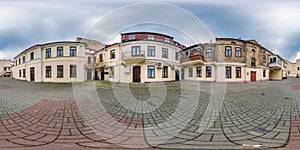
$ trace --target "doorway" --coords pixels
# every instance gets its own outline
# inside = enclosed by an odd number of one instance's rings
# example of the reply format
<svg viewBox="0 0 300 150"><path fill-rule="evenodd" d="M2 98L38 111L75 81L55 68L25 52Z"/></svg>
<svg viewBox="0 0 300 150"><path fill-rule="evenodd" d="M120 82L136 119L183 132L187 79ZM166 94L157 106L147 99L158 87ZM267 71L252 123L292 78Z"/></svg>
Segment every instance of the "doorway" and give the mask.
<svg viewBox="0 0 300 150"><path fill-rule="evenodd" d="M30 81L35 81L35 71L34 67L31 67L30 70Z"/></svg>
<svg viewBox="0 0 300 150"><path fill-rule="evenodd" d="M133 82L141 82L141 76L140 78L141 72L141 67L139 66L133 66Z"/></svg>
<svg viewBox="0 0 300 150"><path fill-rule="evenodd" d="M257 81L256 80L256 71L251 71L250 76L251 74L250 79L250 81L253 82Z"/></svg>
<svg viewBox="0 0 300 150"><path fill-rule="evenodd" d="M180 79L180 74L179 76L180 72L179 70L175 70L175 81L179 81Z"/></svg>
<svg viewBox="0 0 300 150"><path fill-rule="evenodd" d="M105 76L104 78L105 74L104 69L103 67L100 67L100 80L104 80Z"/></svg>

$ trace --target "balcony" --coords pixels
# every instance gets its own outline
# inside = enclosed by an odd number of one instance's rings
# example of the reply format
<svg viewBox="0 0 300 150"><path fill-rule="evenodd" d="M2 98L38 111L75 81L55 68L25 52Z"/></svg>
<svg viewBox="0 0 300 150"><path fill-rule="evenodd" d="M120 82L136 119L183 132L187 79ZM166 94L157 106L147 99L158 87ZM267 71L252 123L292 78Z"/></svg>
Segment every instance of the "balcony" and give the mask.
<svg viewBox="0 0 300 150"><path fill-rule="evenodd" d="M192 65L199 64L203 64L205 59L202 53L198 52L194 52L196 53L192 53L189 57L186 57L180 60L180 63L183 65L187 65L194 64Z"/></svg>
<svg viewBox="0 0 300 150"><path fill-rule="evenodd" d="M122 55L122 60L126 62L124 63L131 64L137 63L145 61L145 51L135 51L135 53L134 53L130 51L125 51L127 52L123 52Z"/></svg>
<svg viewBox="0 0 300 150"><path fill-rule="evenodd" d="M281 69L282 67L281 63L277 61L278 62L273 62L268 64L268 67L271 69Z"/></svg>

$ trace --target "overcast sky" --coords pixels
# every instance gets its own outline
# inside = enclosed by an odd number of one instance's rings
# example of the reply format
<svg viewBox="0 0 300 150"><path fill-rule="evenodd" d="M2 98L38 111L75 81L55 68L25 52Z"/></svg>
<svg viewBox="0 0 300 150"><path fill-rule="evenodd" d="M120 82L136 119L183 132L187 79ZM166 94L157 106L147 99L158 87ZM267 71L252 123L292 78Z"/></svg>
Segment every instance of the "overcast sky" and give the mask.
<svg viewBox="0 0 300 150"><path fill-rule="evenodd" d="M19 53L27 48L36 44L45 43L55 41L74 41L78 37L85 37L92 27L104 18L109 18L112 12L116 12L122 17L133 21L137 19L119 11L126 6L143 1L137 0L112 0L108 1L96 0L19 0L0 0L0 59L11 59ZM265 47L280 55L284 58L291 61L300 58L300 2L296 0L253 0L249 1L239 0L214 1L210 0L161 0L160 2L174 5L191 13L191 16L195 15L207 28L214 37L227 37L247 39L255 39ZM184 39L183 36L179 36L171 28L160 28L157 32L161 32L175 37L175 40L184 44L191 44L194 40L188 40L188 34ZM140 28L134 26L126 28L124 31L142 31L156 31L156 27L150 24L146 24ZM183 25L187 25L187 20L176 18L170 18L171 22ZM185 29L177 29L178 32L185 31L181 33L190 32ZM164 11L154 9L153 12L160 12L164 15ZM143 12L136 10L136 13L146 16ZM106 30L100 32L107 35Z"/></svg>

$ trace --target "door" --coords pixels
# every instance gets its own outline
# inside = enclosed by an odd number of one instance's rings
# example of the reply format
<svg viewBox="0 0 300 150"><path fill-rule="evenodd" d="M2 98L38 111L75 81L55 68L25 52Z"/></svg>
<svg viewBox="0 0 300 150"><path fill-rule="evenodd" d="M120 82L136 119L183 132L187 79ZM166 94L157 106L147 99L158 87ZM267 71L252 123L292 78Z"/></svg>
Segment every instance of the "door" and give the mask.
<svg viewBox="0 0 300 150"><path fill-rule="evenodd" d="M87 80L91 80L92 78L92 71L91 70L87 70Z"/></svg>
<svg viewBox="0 0 300 150"><path fill-rule="evenodd" d="M100 73L101 77L100 75L100 80L104 80L105 73L104 72L104 68L102 66L100 69Z"/></svg>
<svg viewBox="0 0 300 150"><path fill-rule="evenodd" d="M30 70L30 81L35 81L35 71L34 67L31 67Z"/></svg>
<svg viewBox="0 0 300 150"><path fill-rule="evenodd" d="M180 71L179 70L175 70L175 81L179 81L180 80L180 76L179 75Z"/></svg>
<svg viewBox="0 0 300 150"><path fill-rule="evenodd" d="M133 69L133 82L141 82L141 76L140 78L141 72L141 67L139 66L134 66Z"/></svg>
<svg viewBox="0 0 300 150"><path fill-rule="evenodd" d="M255 71L251 71L251 77L250 81L253 82L257 81L256 80L256 72Z"/></svg>
<svg viewBox="0 0 300 150"><path fill-rule="evenodd" d="M96 71L95 69L95 80L99 80L98 73L97 69Z"/></svg>

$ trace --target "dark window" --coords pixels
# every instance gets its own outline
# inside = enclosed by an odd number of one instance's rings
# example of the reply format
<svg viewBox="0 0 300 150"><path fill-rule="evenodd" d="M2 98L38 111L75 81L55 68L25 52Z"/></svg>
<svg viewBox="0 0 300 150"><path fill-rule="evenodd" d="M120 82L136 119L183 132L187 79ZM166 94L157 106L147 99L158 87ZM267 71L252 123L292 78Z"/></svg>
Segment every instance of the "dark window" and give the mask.
<svg viewBox="0 0 300 150"><path fill-rule="evenodd" d="M51 78L51 66L46 66L46 78Z"/></svg>
<svg viewBox="0 0 300 150"><path fill-rule="evenodd" d="M276 62L276 57L272 57L274 58L270 58L270 63L272 63Z"/></svg>
<svg viewBox="0 0 300 150"><path fill-rule="evenodd" d="M19 64L21 64L21 58L19 58Z"/></svg>
<svg viewBox="0 0 300 150"><path fill-rule="evenodd" d="M27 70L23 69L23 78L27 77L26 76L26 71Z"/></svg>
<svg viewBox="0 0 300 150"><path fill-rule="evenodd" d="M34 52L31 52L30 55L30 60L33 60L34 58ZM20 60L19 59L19 61L20 61Z"/></svg>
<svg viewBox="0 0 300 150"><path fill-rule="evenodd" d="M240 47L236 47L235 50L235 56L237 57L241 57L241 48Z"/></svg>
<svg viewBox="0 0 300 150"><path fill-rule="evenodd" d="M103 54L100 54L99 57L99 61L102 62L103 60Z"/></svg>
<svg viewBox="0 0 300 150"><path fill-rule="evenodd" d="M256 58L251 58L251 66L255 67L256 66L255 62L256 64L255 59Z"/></svg>
<svg viewBox="0 0 300 150"><path fill-rule="evenodd" d="M76 47L70 47L70 56L76 56L77 55L76 52Z"/></svg>
<svg viewBox="0 0 300 150"><path fill-rule="evenodd" d="M196 68L197 72L197 77L202 77L202 67L198 67Z"/></svg>
<svg viewBox="0 0 300 150"><path fill-rule="evenodd" d="M25 56L23 56L23 57L22 60L23 58L23 63L25 63Z"/></svg>
<svg viewBox="0 0 300 150"><path fill-rule="evenodd" d="M64 75L63 69L64 71L63 66L64 65L57 65L57 78L63 78L63 73Z"/></svg>
<svg viewBox="0 0 300 150"><path fill-rule="evenodd" d="M148 66L148 78L155 78L155 66Z"/></svg>
<svg viewBox="0 0 300 150"><path fill-rule="evenodd" d="M155 57L155 47L153 46L148 46L148 53L147 51L148 55L149 56Z"/></svg>
<svg viewBox="0 0 300 150"><path fill-rule="evenodd" d="M241 67L236 67L236 78L241 78Z"/></svg>
<svg viewBox="0 0 300 150"><path fill-rule="evenodd" d="M179 60L179 52L175 52L175 60Z"/></svg>
<svg viewBox="0 0 300 150"><path fill-rule="evenodd" d="M91 57L88 57L88 64L91 64Z"/></svg>
<svg viewBox="0 0 300 150"><path fill-rule="evenodd" d="M189 77L193 77L193 68L189 68Z"/></svg>
<svg viewBox="0 0 300 150"><path fill-rule="evenodd" d="M211 49L207 49L205 55L206 58L211 58L212 56L212 50Z"/></svg>
<svg viewBox="0 0 300 150"><path fill-rule="evenodd" d="M132 57L140 57L141 55L141 47L139 46L132 46L131 49Z"/></svg>
<svg viewBox="0 0 300 150"><path fill-rule="evenodd" d="M114 67L110 67L109 70L109 74L110 78L114 78Z"/></svg>
<svg viewBox="0 0 300 150"><path fill-rule="evenodd" d="M212 67L210 66L206 66L206 77L211 77L212 75Z"/></svg>
<svg viewBox="0 0 300 150"><path fill-rule="evenodd" d="M232 48L230 46L226 46L225 49L225 56L227 57L231 56Z"/></svg>
<svg viewBox="0 0 300 150"><path fill-rule="evenodd" d="M46 49L46 58L51 58L51 48L47 48L49 49Z"/></svg>
<svg viewBox="0 0 300 150"><path fill-rule="evenodd" d="M19 77L22 77L22 72L23 71L19 70Z"/></svg>
<svg viewBox="0 0 300 150"><path fill-rule="evenodd" d="M168 58L168 49L164 48L162 48L162 58Z"/></svg>
<svg viewBox="0 0 300 150"><path fill-rule="evenodd" d="M231 78L231 67L226 67L226 78Z"/></svg>
<svg viewBox="0 0 300 150"><path fill-rule="evenodd" d="M263 70L263 77L266 77L266 70Z"/></svg>
<svg viewBox="0 0 300 150"><path fill-rule="evenodd" d="M57 47L57 57L62 56L63 56L63 47Z"/></svg>
<svg viewBox="0 0 300 150"><path fill-rule="evenodd" d="M162 74L162 78L168 78L168 67L167 66L163 66Z"/></svg>
<svg viewBox="0 0 300 150"><path fill-rule="evenodd" d="M263 56L263 62L266 63L266 56Z"/></svg>
<svg viewBox="0 0 300 150"><path fill-rule="evenodd" d="M77 66L75 65L70 65L70 78L76 78L77 76Z"/></svg>
<svg viewBox="0 0 300 150"><path fill-rule="evenodd" d="M110 53L110 59L115 59L115 50L111 50Z"/></svg>

